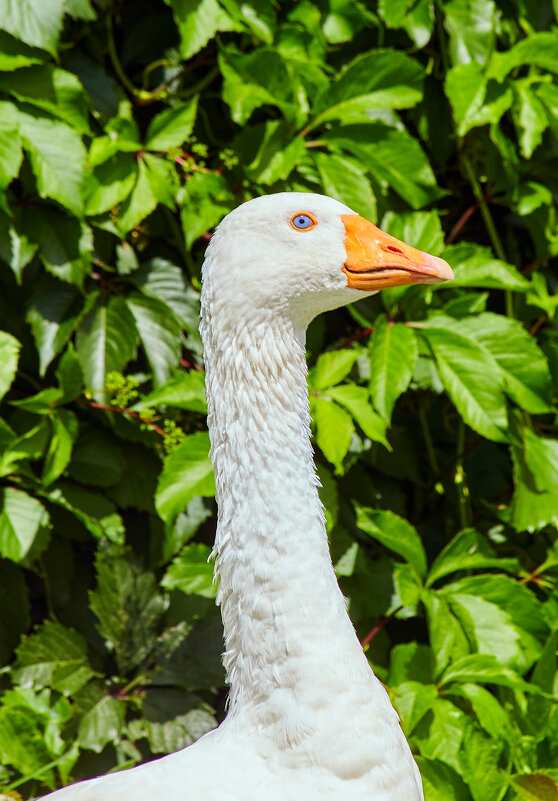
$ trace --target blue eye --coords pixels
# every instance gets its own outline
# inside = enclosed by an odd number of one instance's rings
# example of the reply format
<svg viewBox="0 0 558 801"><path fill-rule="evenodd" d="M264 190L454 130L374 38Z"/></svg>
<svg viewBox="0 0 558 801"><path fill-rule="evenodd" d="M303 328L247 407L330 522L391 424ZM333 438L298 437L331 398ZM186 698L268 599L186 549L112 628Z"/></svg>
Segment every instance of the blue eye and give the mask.
<svg viewBox="0 0 558 801"><path fill-rule="evenodd" d="M297 230L301 230L302 231L311 229L317 225L317 220L313 216L308 213L303 212L299 212L292 217L290 222L291 226Z"/></svg>

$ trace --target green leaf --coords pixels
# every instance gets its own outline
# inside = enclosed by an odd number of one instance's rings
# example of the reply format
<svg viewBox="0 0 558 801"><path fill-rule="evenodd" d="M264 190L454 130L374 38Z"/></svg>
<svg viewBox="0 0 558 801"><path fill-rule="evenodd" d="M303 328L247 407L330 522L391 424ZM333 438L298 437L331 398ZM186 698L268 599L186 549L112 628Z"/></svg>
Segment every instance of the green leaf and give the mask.
<svg viewBox="0 0 558 801"><path fill-rule="evenodd" d="M503 748L500 736L497 741L487 736L474 725L469 724L465 731L462 750L459 756L459 760L462 770L462 774L467 777L467 782L471 790L474 801L499 801L506 789L508 781L507 777L499 768L499 761Z"/></svg>
<svg viewBox="0 0 558 801"><path fill-rule="evenodd" d="M335 198L366 218L376 221L376 200L369 181L358 164L354 161L348 158L335 155L316 152L313 156L325 194Z"/></svg>
<svg viewBox="0 0 558 801"><path fill-rule="evenodd" d="M209 438L207 432L200 432L188 436L175 451L166 458L163 470L159 479L155 499L155 505L160 516L166 521L176 517L179 512L183 511L194 496L212 497L215 492L214 477L209 455Z"/></svg>
<svg viewBox="0 0 558 801"><path fill-rule="evenodd" d="M0 190L8 186L12 179L18 175L22 159L21 139L20 137L18 116L16 107L12 104L8 102L0 102Z"/></svg>
<svg viewBox="0 0 558 801"><path fill-rule="evenodd" d="M4 396L8 390L15 376L17 368L19 352L21 346L18 340L6 332L0 331L0 398Z"/></svg>
<svg viewBox="0 0 558 801"><path fill-rule="evenodd" d="M426 575L426 555L420 538L415 528L403 518L389 511L376 510L356 505L356 523L359 528L388 548L404 558L414 569L417 575L422 578Z"/></svg>
<svg viewBox="0 0 558 801"><path fill-rule="evenodd" d="M142 265L132 276L132 281L142 293L150 297L154 297L162 301L171 308L177 317L190 332L197 331L199 319L199 295L191 285L187 284L182 270L174 264L162 258L154 258Z"/></svg>
<svg viewBox="0 0 558 801"><path fill-rule="evenodd" d="M17 39L0 30L0 71L10 71L42 62L43 54L37 53L37 51Z"/></svg>
<svg viewBox="0 0 558 801"><path fill-rule="evenodd" d="M354 425L350 415L341 407L332 401L324 397L311 397L310 408L312 417L316 426L316 441L325 456L336 468L340 473L343 459L347 453L354 433Z"/></svg>
<svg viewBox="0 0 558 801"><path fill-rule="evenodd" d="M458 332L470 337L490 352L503 371L504 391L522 408L534 414L549 412L552 408L552 381L546 358L537 345L536 340L530 336L519 320L490 313L483 313L477 316L465 319L456 324L455 328Z"/></svg>
<svg viewBox="0 0 558 801"><path fill-rule="evenodd" d="M446 93L451 103L459 135L463 136L474 127L490 124L496 124L513 103L513 97L510 85L506 83L500 84L493 80L488 80L480 64L473 62L457 64L448 73L445 86Z"/></svg>
<svg viewBox="0 0 558 801"><path fill-rule="evenodd" d="M93 240L91 229L83 223L56 209L42 206L28 208L25 217L25 227L30 241L37 243L41 260L48 272L63 281L75 284L81 288L84 280L90 271L90 263Z"/></svg>
<svg viewBox="0 0 558 801"><path fill-rule="evenodd" d="M413 208L417 209L443 196L445 192L439 189L436 179L425 154L417 141L405 131L389 127L380 122L375 122L367 125L347 125L323 136L327 143L345 150L357 158L380 184L387 184Z"/></svg>
<svg viewBox="0 0 558 801"><path fill-rule="evenodd" d="M81 394L83 387L83 372L79 360L71 342L66 349L59 362L56 371L56 377L59 383L59 387L62 391L62 403L66 403L73 400Z"/></svg>
<svg viewBox="0 0 558 801"><path fill-rule="evenodd" d="M516 672L502 665L494 655L476 653L468 655L454 661L444 672L439 683L440 687L446 688L454 682L461 683L475 682L481 684L492 684L521 690L525 692L534 692L538 689L524 681Z"/></svg>
<svg viewBox="0 0 558 801"><path fill-rule="evenodd" d="M449 50L453 64L475 62L485 64L494 50L496 15L495 3L491 0L452 0L444 4L445 26L450 36Z"/></svg>
<svg viewBox="0 0 558 801"><path fill-rule="evenodd" d="M200 708L200 697L177 689L164 688L162 689L147 689L143 703L143 718L134 721L133 738L138 739L142 736L147 737L151 750L155 753L167 754L186 747L217 725L215 718L202 708Z"/></svg>
<svg viewBox="0 0 558 801"><path fill-rule="evenodd" d="M34 395L19 400L11 401L12 405L16 406L30 413L50 415L63 395L58 388L50 387L40 391Z"/></svg>
<svg viewBox="0 0 558 801"><path fill-rule="evenodd" d="M23 268L30 262L38 246L29 240L27 236L19 227L23 227L18 219L18 224L0 210L0 257L12 270L18 284L21 284Z"/></svg>
<svg viewBox="0 0 558 801"><path fill-rule="evenodd" d="M197 111L197 95L187 103L167 109L153 118L148 128L145 140L146 149L157 151L167 151L171 148L180 147L192 133Z"/></svg>
<svg viewBox="0 0 558 801"><path fill-rule="evenodd" d="M444 236L440 222L439 214L435 211L397 212L388 211L382 221L382 228L392 235L413 247L434 255L439 255L443 251Z"/></svg>
<svg viewBox="0 0 558 801"><path fill-rule="evenodd" d="M69 469L70 475L78 481L86 485L90 484L94 486L107 487L114 485L122 478L124 466L118 441L102 429L97 431L94 427L83 427L75 444Z"/></svg>
<svg viewBox="0 0 558 801"><path fill-rule="evenodd" d="M80 699L83 705L85 697L87 701L87 707L80 718L77 736L79 747L100 753L108 743L117 743L124 725L125 707L124 702L106 694L102 686L91 683L81 694Z"/></svg>
<svg viewBox="0 0 558 801"><path fill-rule="evenodd" d="M155 386L164 384L178 365L181 345L181 328L174 315L162 301L144 296L139 293L132 293L125 301L134 318L137 330L153 373Z"/></svg>
<svg viewBox="0 0 558 801"><path fill-rule="evenodd" d="M423 69L419 63L405 54L394 50L375 50L358 56L346 67L340 75L316 100L316 109L319 113L312 123L312 128L327 121L334 120L342 120L344 124L367 122L371 119L371 112L377 109L397 109L406 108L416 105L422 98Z"/></svg>
<svg viewBox="0 0 558 801"><path fill-rule="evenodd" d="M125 234L137 225L154 210L157 204L157 198L153 190L149 175L148 168L144 159L139 157L137 164L136 180L131 192L124 201L118 215L118 226L121 232Z"/></svg>
<svg viewBox="0 0 558 801"><path fill-rule="evenodd" d="M54 487L49 489L44 496L52 503L67 511L74 517L98 540L107 540L114 543L122 544L124 540L124 528L121 517L116 513L116 506L105 496L100 493L65 480L59 480Z"/></svg>
<svg viewBox="0 0 558 801"><path fill-rule="evenodd" d="M192 543L185 546L175 558L164 575L161 583L164 588L170 590L177 589L186 594L196 594L208 598L215 598L217 586L213 579L213 565L210 561L211 550L208 546L198 543Z"/></svg>
<svg viewBox="0 0 558 801"><path fill-rule="evenodd" d="M52 360L61 351L76 328L85 310L83 306L83 298L74 287L50 280L40 284L32 299L27 315L39 357L39 372L42 377ZM94 301L95 295L89 297Z"/></svg>
<svg viewBox="0 0 558 801"><path fill-rule="evenodd" d="M531 67L538 67L558 74L558 36L555 31L542 31L530 34L530 35L502 53L494 53L490 62L488 74L501 81L516 67L527 64Z"/></svg>
<svg viewBox="0 0 558 801"><path fill-rule="evenodd" d="M265 123L252 126L245 128L235 140L235 148L242 160L244 172L249 179L258 183L269 185L281 180L286 180L293 169L300 163L306 152L306 147L303 138L299 136L294 137L286 121L280 120L270 120Z"/></svg>
<svg viewBox="0 0 558 801"><path fill-rule="evenodd" d="M26 562L37 556L46 547L50 525L50 518L44 506L36 499L21 490L10 487L3 487L0 491L0 555L15 562Z"/></svg>
<svg viewBox="0 0 558 801"><path fill-rule="evenodd" d="M75 130L61 122L19 110L18 115L23 146L28 152L32 168L36 178L39 195L44 198L52 198L79 217L83 211L82 186L84 176L86 153L80 137Z"/></svg>
<svg viewBox="0 0 558 801"><path fill-rule="evenodd" d="M134 187L137 175L136 159L134 154L127 152L115 152L98 164L93 165L93 170L88 176L84 187L85 203L85 210L87 215L96 215L101 214L113 208L126 199Z"/></svg>
<svg viewBox="0 0 558 801"><path fill-rule="evenodd" d="M225 214L229 212L235 203L226 181L222 176L211 173L196 172L186 182L181 216L185 239L187 248L190 248L194 241L218 223Z"/></svg>
<svg viewBox="0 0 558 801"><path fill-rule="evenodd" d="M486 568L495 568L513 573L517 572L519 566L516 559L499 557L489 543L488 539L474 529L470 528L457 533L453 538L440 552L434 561L428 573L427 586L431 586L441 578L457 571Z"/></svg>
<svg viewBox="0 0 558 801"><path fill-rule="evenodd" d="M442 761L417 757L416 759L422 778L426 801L470 801L469 791L458 773Z"/></svg>
<svg viewBox="0 0 558 801"><path fill-rule="evenodd" d="M309 372L309 385L313 391L320 391L337 384L348 375L358 357L358 351L347 349L326 352L320 355L315 365Z"/></svg>
<svg viewBox="0 0 558 801"><path fill-rule="evenodd" d="M491 692L478 684L466 683L452 685L449 692L453 696L462 696L469 702L481 726L493 738L497 740L501 739L510 740L512 736L509 716L499 702Z"/></svg>
<svg viewBox="0 0 558 801"><path fill-rule="evenodd" d="M0 23L2 28L29 45L39 47L55 55L57 43L62 27L62 19L64 12L64 0L42 0L38 3L33 0L0 0Z"/></svg>
<svg viewBox="0 0 558 801"><path fill-rule="evenodd" d="M510 289L516 291L526 291L529 287L529 282L510 264L493 258L491 251L487 248L470 243L462 243L448 248L441 254L451 265L455 274L455 279L451 286L471 286L502 289Z"/></svg>
<svg viewBox="0 0 558 801"><path fill-rule="evenodd" d="M76 349L83 368L86 386L91 390L94 397L101 402L105 399L103 390L107 373L111 371L120 371L135 355L138 337L134 317L123 299L112 294L104 303L101 298L82 320L77 333Z"/></svg>
<svg viewBox="0 0 558 801"><path fill-rule="evenodd" d="M379 7L379 12L388 26L392 28L404 28L419 49L427 44L431 37L434 23L434 9L431 0L393 0L380 0Z"/></svg>
<svg viewBox="0 0 558 801"><path fill-rule="evenodd" d="M558 524L558 440L539 437L523 422L512 427L511 452L513 461L515 489L511 505L511 523L519 531L536 531L551 523Z"/></svg>
<svg viewBox="0 0 558 801"><path fill-rule="evenodd" d="M496 362L486 350L451 330L433 327L421 330L433 352L440 377L458 411L468 425L483 436L498 442L506 441L505 429L507 424L505 398L503 392L501 373Z"/></svg>
<svg viewBox="0 0 558 801"><path fill-rule="evenodd" d="M64 122L78 133L83 134L90 133L88 117L89 111L89 104L82 85L77 77L72 73L48 64L44 64L40 66L31 66L8 75L0 74L0 90L9 93L19 100L46 111Z"/></svg>
<svg viewBox="0 0 558 801"><path fill-rule="evenodd" d="M161 618L166 608L166 602L163 596L159 594L154 575L149 572L144 572L129 559L99 553L96 560L97 576L97 588L89 593L90 607L97 618L99 632L114 651L121 674L140 665L148 656L153 646L152 638L160 623Z"/></svg>
<svg viewBox="0 0 558 801"><path fill-rule="evenodd" d="M390 322L383 314L377 318L373 336L370 343L370 392L376 408L388 423L391 419L392 412L396 400L408 387L412 377L418 355L418 347L414 331L403 324Z"/></svg>
<svg viewBox="0 0 558 801"><path fill-rule="evenodd" d="M61 476L70 461L73 445L77 435L78 427L78 421L76 417L70 410L60 409L50 417L50 424L52 428L52 433L43 468L42 482L45 487Z"/></svg>
<svg viewBox="0 0 558 801"><path fill-rule="evenodd" d="M527 84L516 82L514 87L518 98L518 107L516 115L516 124L519 130L519 139L523 158L529 159L537 147L541 144L544 132L549 124L545 106ZM557 60L557 72L558 70L558 58Z"/></svg>
<svg viewBox="0 0 558 801"><path fill-rule="evenodd" d="M227 48L221 47L219 54L219 66L223 79L222 99L230 108L232 120L239 125L245 124L251 116L254 110L264 105L271 105L280 109L286 119L297 124L302 123L306 117L307 103L303 89L294 73L289 67L288 63L275 48L261 48L248 53L241 53L231 46Z"/></svg>
<svg viewBox="0 0 558 801"><path fill-rule="evenodd" d="M34 633L24 639L17 650L17 659L13 674L15 682L23 687L33 687L37 689L48 687L64 695L73 695L83 687L95 674L88 663L86 640L73 629L67 628L59 623L48 620L34 631Z"/></svg>
<svg viewBox="0 0 558 801"><path fill-rule="evenodd" d="M10 765L25 776L40 772L41 778L50 788L54 790L54 776L52 770L46 767L52 762L52 754L47 747L42 726L42 716L23 706L9 706L0 707L0 758L3 765Z"/></svg>
<svg viewBox="0 0 558 801"><path fill-rule="evenodd" d="M386 425L383 419L373 410L368 391L364 388L352 384L330 387L326 392L329 397L348 410L367 437L374 441L382 443L387 449L392 450L386 437Z"/></svg>
<svg viewBox="0 0 558 801"><path fill-rule="evenodd" d="M207 410L205 394L205 376L203 372L191 371L187 373L181 373L147 395L143 396L141 400L131 407L133 411L140 411L146 408L156 408L162 406L169 406L173 408L180 408L205 414Z"/></svg>
<svg viewBox="0 0 558 801"><path fill-rule="evenodd" d="M407 737L411 734L416 726L430 709L438 695L436 686L430 684L426 685L416 681L403 681L396 686L392 697L392 701L396 710L399 714L404 732Z"/></svg>
<svg viewBox="0 0 558 801"><path fill-rule="evenodd" d="M165 0L172 9L174 19L180 34L180 53L183 59L188 59L206 45L209 40L214 37L216 31L228 31L237 29L235 24L221 6L214 0Z"/></svg>

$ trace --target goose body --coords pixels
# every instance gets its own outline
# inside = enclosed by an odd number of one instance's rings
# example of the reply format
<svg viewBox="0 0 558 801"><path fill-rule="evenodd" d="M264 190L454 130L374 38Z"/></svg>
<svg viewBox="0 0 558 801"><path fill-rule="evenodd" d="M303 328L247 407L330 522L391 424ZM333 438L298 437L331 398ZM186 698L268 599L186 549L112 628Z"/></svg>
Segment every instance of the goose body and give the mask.
<svg viewBox="0 0 558 801"><path fill-rule="evenodd" d="M219 514L214 553L225 636L224 662L230 687L229 712L223 724L186 749L133 769L70 786L48 796L51 801L225 801L306 801L312 795L326 801L422 801L420 776L387 693L370 668L350 622L331 562L311 449L304 337L308 323L320 312L343 305L386 286L417 282L432 283L452 277L448 264L399 243L332 198L304 193L285 193L253 199L229 214L218 228L209 245L204 264L201 329L204 345L209 426Z"/></svg>

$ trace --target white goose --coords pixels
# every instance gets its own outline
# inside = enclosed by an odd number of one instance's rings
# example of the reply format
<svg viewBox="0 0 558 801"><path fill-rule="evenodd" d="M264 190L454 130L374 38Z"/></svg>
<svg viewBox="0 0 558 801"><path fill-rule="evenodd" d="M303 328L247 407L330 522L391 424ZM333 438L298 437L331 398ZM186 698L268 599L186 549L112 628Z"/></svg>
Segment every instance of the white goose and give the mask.
<svg viewBox="0 0 558 801"><path fill-rule="evenodd" d="M330 197L301 193L283 193L253 199L230 213L220 224L208 248L204 265L201 328L205 351L208 418L220 516L214 549L226 645L224 661L230 686L230 707L224 723L186 749L142 766L64 788L48 796L51 801L265 801L408 801L423 799L420 775L386 692L370 668L353 629L331 563L311 448L305 353L305 330L316 314L349 303L382 288L413 283L434 283L454 277L446 262L402 244Z"/></svg>

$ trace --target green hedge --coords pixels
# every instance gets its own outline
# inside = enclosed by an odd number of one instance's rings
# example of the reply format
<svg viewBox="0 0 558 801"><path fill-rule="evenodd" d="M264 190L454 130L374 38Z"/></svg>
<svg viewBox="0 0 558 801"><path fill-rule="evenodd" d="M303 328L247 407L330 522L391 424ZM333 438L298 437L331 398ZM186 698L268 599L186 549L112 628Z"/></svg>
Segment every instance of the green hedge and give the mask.
<svg viewBox="0 0 558 801"><path fill-rule="evenodd" d="M408 243L446 258L456 271L453 285L390 290L313 322L308 341L316 452L334 561L354 624L399 713L422 770L427 801L544 801L558 796L558 713L551 697L556 686L558 471L556 399L558 386L557 270L558 40L556 2L517 0L299 0L0 0L0 659L0 786L27 799L65 783L139 762L191 743L225 714L220 627L209 557L215 523L212 474L207 455L202 357L197 325L201 259L211 231L226 212L253 195L284 190L318 191L336 197Z"/></svg>

